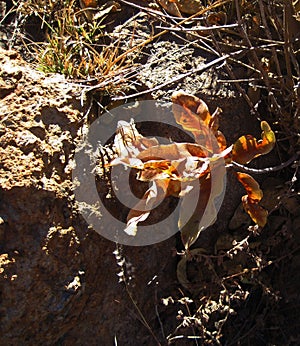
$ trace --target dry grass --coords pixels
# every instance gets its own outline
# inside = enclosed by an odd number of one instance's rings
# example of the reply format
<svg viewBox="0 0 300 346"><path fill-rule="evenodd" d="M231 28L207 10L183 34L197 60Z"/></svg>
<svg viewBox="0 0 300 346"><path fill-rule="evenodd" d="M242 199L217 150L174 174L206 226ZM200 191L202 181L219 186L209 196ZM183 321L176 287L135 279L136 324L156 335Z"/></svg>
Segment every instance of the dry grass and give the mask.
<svg viewBox="0 0 300 346"><path fill-rule="evenodd" d="M59 73L64 74L68 78L84 80L95 79L100 83L105 80L103 89L113 90L117 89L116 81L114 77L134 64L133 60L126 59L127 54L120 50L120 41L106 32L106 24L109 20L110 14L118 10L115 6L106 6L98 7L96 12L93 8L79 8L77 0L52 2L37 0L32 0L19 3L17 10L25 19L25 21L29 21L34 17L38 17L41 24L41 29L45 34L45 41L38 43L32 43L29 50L33 51L37 58L39 69L47 73ZM110 77L114 85L109 82Z"/></svg>

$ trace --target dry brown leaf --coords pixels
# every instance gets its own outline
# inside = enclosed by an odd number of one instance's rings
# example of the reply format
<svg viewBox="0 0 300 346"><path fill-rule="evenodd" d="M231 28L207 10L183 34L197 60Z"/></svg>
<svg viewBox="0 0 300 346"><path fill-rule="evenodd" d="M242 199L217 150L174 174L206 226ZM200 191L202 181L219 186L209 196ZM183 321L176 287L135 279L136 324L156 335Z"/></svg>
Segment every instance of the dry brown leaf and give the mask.
<svg viewBox="0 0 300 346"><path fill-rule="evenodd" d="M135 236L137 232L137 224L146 220L150 214L151 210L160 204L167 195L169 181L161 181L157 182L153 181L151 185L144 195L134 207L130 211L127 217L127 224L125 230L124 230L128 235Z"/></svg>
<svg viewBox="0 0 300 346"><path fill-rule="evenodd" d="M251 135L241 136L235 143L232 150L232 160L238 163L243 164L249 163L253 159L258 156L266 154L270 152L274 147L276 141L274 132L271 129L269 125L266 121L261 121L262 136L261 134L262 139L258 141L256 138Z"/></svg>
<svg viewBox="0 0 300 346"><path fill-rule="evenodd" d="M217 131L215 135L216 139L218 143L218 145L220 149L220 151L224 151L225 150L227 146L226 139L222 132L221 131Z"/></svg>
<svg viewBox="0 0 300 346"><path fill-rule="evenodd" d="M182 91L175 91L172 95L173 111L176 122L182 126L186 130L190 131L194 136L196 142L206 149L205 152L207 156L220 152L226 148L226 140L222 133L218 131L219 123L218 117L221 112L221 108L217 108L213 115L210 114L208 107L204 101L193 95L188 94Z"/></svg>
<svg viewBox="0 0 300 346"><path fill-rule="evenodd" d="M254 201L259 201L262 199L263 195L263 193L258 183L253 177L248 174L239 172L237 172L237 176L239 181L241 182L245 189L250 199Z"/></svg>
<svg viewBox="0 0 300 346"><path fill-rule="evenodd" d="M152 160L174 160L186 157L192 156L201 158L205 158L206 156L204 152L202 147L198 144L188 143L172 143L170 144L162 145L158 145L150 147L142 151L142 152L136 156L143 161Z"/></svg>
<svg viewBox="0 0 300 346"><path fill-rule="evenodd" d="M208 127L211 120L211 115L209 111L208 107L204 101L193 95L188 94L182 91L175 91L172 95L172 101L173 103L172 108L175 119L177 123L181 125L185 129L190 131L197 130L201 130L201 123L198 121L200 120Z"/></svg>
<svg viewBox="0 0 300 346"><path fill-rule="evenodd" d="M191 182L193 189L186 195L182 199L179 218L178 225L181 232L181 238L185 249L188 249L198 238L200 234L203 229L210 225L201 226L200 223L206 211L207 206L210 198L211 192L211 183L210 174L204 179L198 180ZM200 194L199 191L199 184L200 186Z"/></svg>
<svg viewBox="0 0 300 346"><path fill-rule="evenodd" d="M156 138L150 138L142 136L137 130L135 125L133 121L129 123L125 121L119 121L117 126L117 130L114 141L114 146L119 158L137 157L139 153L147 148L157 145L159 144Z"/></svg>
<svg viewBox="0 0 300 346"><path fill-rule="evenodd" d="M255 202L252 200L246 195L242 197L242 201L244 209L250 216L253 221L260 227L262 228L266 225L267 221L268 211L259 205L258 202Z"/></svg>
<svg viewBox="0 0 300 346"><path fill-rule="evenodd" d="M247 193L248 194L242 197L243 206L245 210L250 216L253 221L261 227L264 227L267 221L268 212L262 207L259 204L263 196L263 193L255 179L249 175L245 173L237 172L237 177L244 187Z"/></svg>
<svg viewBox="0 0 300 346"><path fill-rule="evenodd" d="M197 239L202 229L206 228L215 221L217 213L214 202L211 198L211 187L210 176L212 168L217 171L216 167L221 166L220 161L231 152L232 148L227 148L221 152L208 157L202 145L190 143L173 143L165 145L156 145L156 139L148 139L139 134L133 123L128 123L120 121L115 142L118 146L119 157L110 162L110 166L121 164L138 170L137 179L141 181L151 181L151 185L137 205L129 212L125 232L134 236L137 231L137 225L147 219L151 209L169 195L182 198L182 204L179 221L179 229L183 228L182 237L185 247L189 248ZM218 194L224 189L224 181L217 178ZM218 133L220 143L225 147L224 139L222 135ZM199 187L201 191L201 198L199 198ZM210 122L216 127L217 122Z"/></svg>

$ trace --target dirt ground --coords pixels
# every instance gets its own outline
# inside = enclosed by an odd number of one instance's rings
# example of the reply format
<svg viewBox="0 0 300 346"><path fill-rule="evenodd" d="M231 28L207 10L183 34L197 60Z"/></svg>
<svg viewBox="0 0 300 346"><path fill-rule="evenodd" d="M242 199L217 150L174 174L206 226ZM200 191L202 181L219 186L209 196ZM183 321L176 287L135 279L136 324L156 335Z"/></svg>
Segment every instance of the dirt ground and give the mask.
<svg viewBox="0 0 300 346"><path fill-rule="evenodd" d="M90 124L102 114L102 107L114 108L125 101L116 99L125 94L119 90L114 94L94 90L82 98L83 87L78 80L70 80L59 74L42 73L31 59L18 35L14 47L9 47L14 34L14 17L7 16L1 23L0 77L0 291L1 345L267 345L300 345L300 321L298 312L300 305L300 210L298 190L298 162L274 172L255 175L264 193L262 204L269 212L268 223L258 235L251 231L251 220L241 207L242 188L229 169L225 197L216 222L202 233L191 249L191 260L184 260L180 253L183 249L179 232L163 242L143 247L123 246L110 241L96 233L82 216L74 195L74 182L72 178L75 151ZM233 83L219 83L228 77L226 67L215 66L159 88L166 79L172 79L210 60L210 55L190 43L184 44L170 33L151 43L144 53L136 57L139 64L135 77L136 89L124 88L131 94L154 89L132 99L138 101L148 99L164 101L168 105L172 91L182 89L204 99L212 112L217 106L222 108L220 127L230 145L242 134L260 135L258 115L252 112L244 96ZM151 34L151 27L156 23L149 20L148 15L133 7L121 3L121 10L107 26L117 36L117 24L122 24L124 37L133 24L139 37ZM299 141L285 142L290 133L285 133L274 118L265 116L284 144L279 143L272 153L255 160L253 167L258 168L277 166L299 151ZM32 34L36 29L36 39L44 36L39 23L33 15L22 33ZM99 174L98 181L99 196L107 194L105 178ZM243 67L237 67L235 72L238 79L246 78ZM12 2L1 2L2 15L8 12ZM110 205L121 218L125 211L118 209L113 200ZM262 101L258 110L261 116L267 109L267 104ZM299 127L294 127L294 131L299 138ZM145 5L145 1L135 1L139 5Z"/></svg>

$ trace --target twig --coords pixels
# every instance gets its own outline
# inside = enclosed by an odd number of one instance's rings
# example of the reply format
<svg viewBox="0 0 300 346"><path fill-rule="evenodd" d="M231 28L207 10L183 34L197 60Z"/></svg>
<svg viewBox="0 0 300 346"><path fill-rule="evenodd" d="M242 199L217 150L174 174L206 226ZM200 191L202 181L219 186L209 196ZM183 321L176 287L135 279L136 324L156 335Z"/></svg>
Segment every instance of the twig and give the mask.
<svg viewBox="0 0 300 346"><path fill-rule="evenodd" d="M188 40L185 38L179 36L184 42L188 42L194 46L195 47L215 55L218 57L222 56L213 48L211 44L211 40L203 36L201 36L197 33L196 32L192 32L191 31L190 36L196 37L194 41ZM175 32L171 32L174 36L178 37ZM243 47L237 46L233 48L240 49ZM204 42L207 41L209 42ZM201 43L202 45L199 44Z"/></svg>
<svg viewBox="0 0 300 346"><path fill-rule="evenodd" d="M231 61L237 64L243 66L241 67L245 67L245 68L250 70L251 71L259 73L259 69L258 71L254 66L252 66L246 63L233 58L231 58Z"/></svg>
<svg viewBox="0 0 300 346"><path fill-rule="evenodd" d="M257 82L261 80L257 78L247 78L245 79L218 79L217 82L220 83L239 83L246 82L248 83L253 82Z"/></svg>
<svg viewBox="0 0 300 346"><path fill-rule="evenodd" d="M157 26L156 28L162 29L170 31L189 32L205 31L216 30L220 29L229 28L238 27L238 24L228 24L230 25L212 26L208 26L210 27L204 26L197 26L190 28L181 28L169 27Z"/></svg>
<svg viewBox="0 0 300 346"><path fill-rule="evenodd" d="M190 309L186 301L184 304L186 309L189 316L190 317L194 318L196 316L194 315L192 316ZM196 335L195 330L193 326L191 326L192 328L192 330L195 338ZM185 296L183 291L182 291L180 287L179 290L183 297ZM196 346L199 346L197 339L195 339L195 342Z"/></svg>
<svg viewBox="0 0 300 346"><path fill-rule="evenodd" d="M224 61L233 54L239 54L242 52L241 50L234 53L228 54L218 58L204 65L190 71L186 73L177 75L176 77L168 81L150 89L145 90L137 93L126 96L115 97L111 99L113 100L111 101L130 99L128 98L138 97L142 95L147 94L165 87L176 82L180 81L180 80L196 73L205 71L207 69ZM93 87L94 88L97 86Z"/></svg>
<svg viewBox="0 0 300 346"><path fill-rule="evenodd" d="M269 40L272 40L272 36L269 28L267 24L265 12L264 7L262 0L259 0L259 6L262 20L264 28L266 32L266 34ZM276 67L277 73L281 78L280 83L282 88L284 85L284 81L281 70L279 61L278 56L274 47L272 47L272 55L274 59Z"/></svg>
<svg viewBox="0 0 300 346"><path fill-rule="evenodd" d="M203 339L203 337L199 336L191 336L181 335L177 335L179 336L170 337L170 335L167 339L169 343L170 342L180 339L194 340L196 341L198 339Z"/></svg>
<svg viewBox="0 0 300 346"><path fill-rule="evenodd" d="M158 305L157 303L158 299L157 294L157 286L155 286L155 310L158 321L160 326L163 339L167 338L165 336L165 335L163 323L162 323L158 309Z"/></svg>
<svg viewBox="0 0 300 346"><path fill-rule="evenodd" d="M296 161L299 156L299 153L296 153L295 155L285 162L279 165L274 167L270 167L261 169L258 169L247 167L234 161L232 161L231 165L227 166L229 167L231 166L236 167L240 170L241 170L247 173L258 174L264 174L278 171L288 166L294 162L295 161Z"/></svg>
<svg viewBox="0 0 300 346"><path fill-rule="evenodd" d="M261 272L263 268L264 269L274 264L278 263L286 258L288 258L293 254L298 251L299 251L300 247L300 246L297 246L294 250L290 250L288 253L288 254L283 255L280 257L273 260L271 260L267 261L264 265L261 265L261 267L247 268L240 272L232 274L226 277L223 277L222 280L223 283L228 280L232 279L236 277L250 273L257 272Z"/></svg>
<svg viewBox="0 0 300 346"><path fill-rule="evenodd" d="M164 30L160 32L133 47L117 57L113 62L115 64L117 63L125 57L130 53L136 50L136 49L144 47L147 44L153 41L157 38L169 32L168 30ZM196 13L182 20L177 24L174 27L179 26L190 21L190 20L195 18L198 16L203 14L211 9L216 8L231 1L232 0L219 0L214 3L208 7L205 8L200 10ZM132 4L124 1L126 0L120 0L123 2L129 4L127 5L131 5Z"/></svg>
<svg viewBox="0 0 300 346"><path fill-rule="evenodd" d="M254 114L259 121L261 120L259 114L248 95L244 89L243 89L239 83L240 82L235 82L234 84L239 92L243 97L246 101L250 108L252 114ZM230 78L233 80L237 79L231 67L226 63L225 66L225 68ZM221 50L218 42L216 38L215 37L214 33L212 34L213 38L213 42L215 46L219 53L220 54L222 54L222 50ZM231 58L231 60L233 60L235 61L236 59Z"/></svg>
<svg viewBox="0 0 300 346"><path fill-rule="evenodd" d="M151 15L155 17L156 19L158 16L163 17L168 19L177 20L182 20L186 18L182 17L178 17L172 16L168 14L164 14L163 12L154 10L152 8L146 7L141 6L132 2L129 2L125 0L120 0L118 1L127 5L138 9L142 11L145 11L146 13ZM198 17L199 18L188 18L195 20L195 21L203 19Z"/></svg>
<svg viewBox="0 0 300 346"><path fill-rule="evenodd" d="M284 45L284 49L285 63L287 74L286 82L288 86L289 87L287 88L292 90L294 85L293 81L292 72L291 61L289 57L291 52L291 39L290 28L288 24L289 19L287 6L285 3L284 8L284 41L285 41Z"/></svg>
<svg viewBox="0 0 300 346"><path fill-rule="evenodd" d="M269 78L266 71L264 69L261 62L258 57L255 48L252 44L242 24L242 22L240 10L239 0L235 0L236 10L239 27L242 36L245 40L248 46L254 60L255 64L259 70L268 89L270 99L272 103L272 104L282 116L282 112L281 107L278 103L274 94L271 87Z"/></svg>

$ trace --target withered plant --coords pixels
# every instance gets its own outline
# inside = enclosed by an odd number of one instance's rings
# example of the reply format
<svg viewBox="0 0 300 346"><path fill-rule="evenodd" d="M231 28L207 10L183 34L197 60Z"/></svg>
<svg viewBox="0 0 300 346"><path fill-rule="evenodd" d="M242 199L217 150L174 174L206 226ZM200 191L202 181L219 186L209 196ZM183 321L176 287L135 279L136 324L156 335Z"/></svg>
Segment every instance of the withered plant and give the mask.
<svg viewBox="0 0 300 346"><path fill-rule="evenodd" d="M216 220L217 212L214 202L211 198L212 188L216 189L213 198L222 193L224 181L220 172L220 179L211 180L213 171L221 168L223 163L230 166L232 162L239 164L247 164L255 158L268 153L272 150L275 144L275 135L266 121L261 121L262 137L259 141L251 135L242 136L231 146L227 147L225 137L218 129L218 108L212 116L204 101L194 96L181 91L172 94L174 118L186 130L191 132L195 139L196 143L182 143L160 144L156 138L146 138L137 131L134 124L120 121L114 143L118 156L110 162L110 166L121 164L137 170L137 179L144 182L151 182L150 186L136 206L129 212L125 232L134 237L138 230L137 225L148 218L151 208L168 196L174 196L182 199L178 226L181 231L181 236L185 249L189 249L199 236L200 232ZM253 220L260 228L264 227L267 221L267 211L259 205L263 195L259 185L251 175L241 172L236 173L238 179L244 187L247 193L242 199L244 208ZM196 205L193 215L188 220L186 214ZM197 196L197 184L200 184L201 196Z"/></svg>

